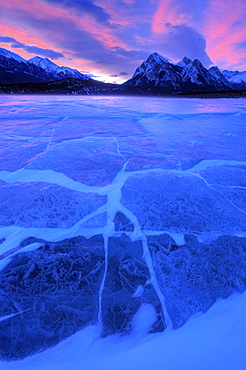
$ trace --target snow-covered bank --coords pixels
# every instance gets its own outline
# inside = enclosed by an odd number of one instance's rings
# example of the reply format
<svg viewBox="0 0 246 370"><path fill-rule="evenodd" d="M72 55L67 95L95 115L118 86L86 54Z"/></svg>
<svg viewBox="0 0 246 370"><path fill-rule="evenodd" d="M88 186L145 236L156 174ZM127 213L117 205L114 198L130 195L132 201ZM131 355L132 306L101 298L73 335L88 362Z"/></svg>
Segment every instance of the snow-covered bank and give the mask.
<svg viewBox="0 0 246 370"><path fill-rule="evenodd" d="M245 340L246 334L246 291L242 294L235 294L224 300L219 300L204 314L194 316L182 327L177 330L171 330L158 334L148 335L141 339L141 328L136 328L134 336L120 338L113 336L103 339L97 339L96 328L90 326L54 347L41 353L17 362L8 363L0 362L1 370L80 370L95 370L99 369L116 370L160 370L164 369L175 370L246 370L246 362Z"/></svg>

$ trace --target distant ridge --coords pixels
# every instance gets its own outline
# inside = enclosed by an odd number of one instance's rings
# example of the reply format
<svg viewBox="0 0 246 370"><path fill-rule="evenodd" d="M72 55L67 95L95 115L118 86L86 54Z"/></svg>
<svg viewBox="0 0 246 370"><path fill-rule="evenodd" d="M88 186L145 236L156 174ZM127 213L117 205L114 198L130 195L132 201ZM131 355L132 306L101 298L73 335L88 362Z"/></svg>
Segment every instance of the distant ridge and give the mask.
<svg viewBox="0 0 246 370"><path fill-rule="evenodd" d="M60 79L67 78L76 78L84 80L88 80L92 78L89 75L83 74L76 70L68 67L63 66L61 67L57 65L48 59L46 58L42 58L38 56L35 57L30 59L27 61L43 69L47 72L52 74L57 77L56 78Z"/></svg>
<svg viewBox="0 0 246 370"><path fill-rule="evenodd" d="M24 59L18 55L3 48L0 48L0 83L3 84L19 83L32 82L45 82L57 80L67 78L75 78L83 80L90 80L91 77L76 70L68 67L60 67L48 59L36 56L28 61Z"/></svg>

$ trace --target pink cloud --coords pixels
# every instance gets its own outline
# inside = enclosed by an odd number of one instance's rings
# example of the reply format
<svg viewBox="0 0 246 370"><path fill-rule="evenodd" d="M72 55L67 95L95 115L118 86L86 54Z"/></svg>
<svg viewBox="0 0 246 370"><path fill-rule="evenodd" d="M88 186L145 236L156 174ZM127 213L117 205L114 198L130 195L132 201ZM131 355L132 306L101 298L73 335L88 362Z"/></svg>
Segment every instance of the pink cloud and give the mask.
<svg viewBox="0 0 246 370"><path fill-rule="evenodd" d="M246 20L246 8L244 0L227 0L226 4L219 0L212 0L210 3L206 13L204 24L203 32L206 36L207 44L207 52L216 65L217 64L223 68L242 63L242 64L242 68L246 68L246 60L243 64L242 62L243 57L242 50L239 49L237 44L241 42L245 41L246 29L245 18Z"/></svg>
<svg viewBox="0 0 246 370"><path fill-rule="evenodd" d="M58 9L43 3L38 0L32 0L31 6L30 7L30 3L24 0L9 0L3 4L1 4L1 8L6 11L10 20L11 20L11 17L15 17L15 23L18 24L18 12L23 10L31 15L31 14L35 14L37 17L42 18L50 18L60 16L65 16L66 14L65 10Z"/></svg>
<svg viewBox="0 0 246 370"><path fill-rule="evenodd" d="M154 15L152 23L152 30L154 34L160 34L164 32L165 30L165 24L167 23L176 24L178 7L171 7L172 0L161 0Z"/></svg>
<svg viewBox="0 0 246 370"><path fill-rule="evenodd" d="M4 18L5 20L4 31L2 27L1 30L2 35L9 36L14 38L23 43L35 45L39 47L52 47L50 40L46 40L44 36L45 32L41 32L35 28L35 25L31 26L30 23L27 26L25 23L25 19L39 19L40 21L44 20L55 19L66 17L66 12L62 10L56 9L52 7L42 3L38 0L32 0L31 6L24 0L9 0L2 5L2 11L5 16ZM22 16L24 13L24 21ZM69 13L67 15L69 18Z"/></svg>
<svg viewBox="0 0 246 370"><path fill-rule="evenodd" d="M55 7L42 2L38 0L33 0L31 8L25 0L9 0L6 7L8 8L9 14L13 13L18 15L19 9L29 13L30 19L32 15L41 19L49 20L59 22L59 19L65 19L69 20L75 24L77 28L85 31L92 35L96 39L100 41L104 46L108 48L116 46L119 46L128 50L126 44L123 40L118 38L114 33L114 29L109 28L105 25L98 23L90 17L81 15L79 16L67 10ZM36 41L35 45L40 47L53 48L57 45L51 44L52 37L48 39L45 37L45 33L38 32L38 34L34 28L32 30L28 29L26 31L26 36L32 32ZM66 31L61 29L62 32L56 33L56 38L62 41L63 37L63 32ZM18 23L16 15L14 22ZM24 42L22 39L18 41Z"/></svg>
<svg viewBox="0 0 246 370"><path fill-rule="evenodd" d="M186 11L186 3L174 4L174 0L160 0L152 21L152 29L153 33L157 35L160 34L165 33L166 29L165 24L169 23L173 25L182 25L191 24L194 15Z"/></svg>

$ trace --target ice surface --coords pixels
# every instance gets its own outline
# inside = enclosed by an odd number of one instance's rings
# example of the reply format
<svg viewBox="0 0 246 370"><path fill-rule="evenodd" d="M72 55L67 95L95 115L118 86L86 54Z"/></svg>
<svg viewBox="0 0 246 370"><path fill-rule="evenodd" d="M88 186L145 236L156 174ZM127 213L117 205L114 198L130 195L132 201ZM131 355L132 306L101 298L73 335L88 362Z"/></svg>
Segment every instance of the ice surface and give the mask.
<svg viewBox="0 0 246 370"><path fill-rule="evenodd" d="M122 193L122 204L136 216L140 224L141 230L168 230L171 232L179 232L189 234L200 234L204 232L215 233L237 233L241 231L246 232L246 215L225 198L224 196L212 188L211 190L202 179L192 175L182 175L159 171L140 174L135 174L129 177L124 186Z"/></svg>
<svg viewBox="0 0 246 370"><path fill-rule="evenodd" d="M41 370L40 354L33 358L36 365L25 357L53 346L61 346L82 333L94 333L104 343L118 335L127 334L134 342L150 333L164 332L173 333L172 328L181 330L194 314L207 311L217 300L245 290L246 240L246 173L245 129L246 107L243 99L223 100L92 97L11 96L0 100L0 200L0 355L2 360L23 360L10 364L10 369L39 365ZM66 369L62 364L53 366L47 351L43 355L48 367Z"/></svg>
<svg viewBox="0 0 246 370"><path fill-rule="evenodd" d="M21 311L26 311L19 316L15 316L10 320L0 322L2 334L1 349L1 356L7 359L24 357L32 353L56 344L61 340L73 334L82 327L97 321L97 300L99 287L102 276L104 263L103 242L102 237L96 237L89 242L83 238L76 238L59 243L47 244L34 252L20 253L16 255L6 268L0 282L1 290L4 290L4 300L1 300L1 311L11 314Z"/></svg>
<svg viewBox="0 0 246 370"><path fill-rule="evenodd" d="M111 117L109 121L108 116L93 117L89 115L84 117L79 116L77 117L67 117L61 122L57 126L52 139L55 142L60 142L64 140L73 139L80 139L86 136L95 137L125 137L133 135L141 135L146 132L138 122L139 121L137 118L125 117Z"/></svg>
<svg viewBox="0 0 246 370"><path fill-rule="evenodd" d="M157 295L152 285L148 283L150 276L146 263L142 260L142 247L140 241L132 242L125 236L120 238L110 238L109 243L108 266L108 272L106 277L102 299L102 310L104 329L103 335L107 335L117 333L130 333L132 329L132 320L134 316L138 311L142 305L151 303L155 308L155 318L152 323L155 331L161 331L164 329L161 314L161 306ZM139 285L145 286L141 296L132 298L133 295Z"/></svg>
<svg viewBox="0 0 246 370"><path fill-rule="evenodd" d="M48 142L47 140L39 140L33 139L29 140L26 138L19 138L13 139L3 138L0 142L0 170L5 170L7 167L9 171L14 171L24 167L25 166L36 158L42 155L46 150ZM18 161L15 159L18 158Z"/></svg>
<svg viewBox="0 0 246 370"><path fill-rule="evenodd" d="M27 169L44 170L51 169L57 172L63 173L76 181L78 181L90 186L104 186L111 183L124 164L122 156L117 153L117 144L114 139L84 138L75 140L65 141L56 145L42 156L38 158L26 167Z"/></svg>
<svg viewBox="0 0 246 370"><path fill-rule="evenodd" d="M172 320L174 328L178 328L183 324L196 312L204 312L215 302L218 297L226 298L235 291L243 292L245 288L245 263L246 239L227 236L217 238L214 242L206 243L198 243L196 238L192 236L186 236L184 246L178 247L173 244L173 240L165 235L157 237L149 237L148 242L154 262L154 266L160 287L166 299L167 309Z"/></svg>
<svg viewBox="0 0 246 370"><path fill-rule="evenodd" d="M48 227L69 228L104 204L106 203L106 196L101 196L91 193L82 193L70 190L60 186L35 182L37 183L13 184L5 184L0 187L0 197L2 200L0 207L0 224L5 226L16 225L23 227L35 227L44 228Z"/></svg>

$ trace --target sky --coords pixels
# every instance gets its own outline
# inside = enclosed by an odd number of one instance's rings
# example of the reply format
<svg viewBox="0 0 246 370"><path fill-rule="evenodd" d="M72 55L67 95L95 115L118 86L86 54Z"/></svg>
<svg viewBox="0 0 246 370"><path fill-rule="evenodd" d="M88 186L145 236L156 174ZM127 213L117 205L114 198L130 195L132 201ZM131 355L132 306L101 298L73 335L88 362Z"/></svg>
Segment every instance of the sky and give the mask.
<svg viewBox="0 0 246 370"><path fill-rule="evenodd" d="M182 60L184 56L193 59L198 59L207 67L215 65L222 69L237 70L246 70L246 0L229 0L225 2L221 0L10 0L1 2L0 13L0 46L18 54L27 60L37 55L48 58L60 66L65 65L91 75L93 78L107 82L121 83L130 78L138 66L153 52L157 52L174 63Z"/></svg>

